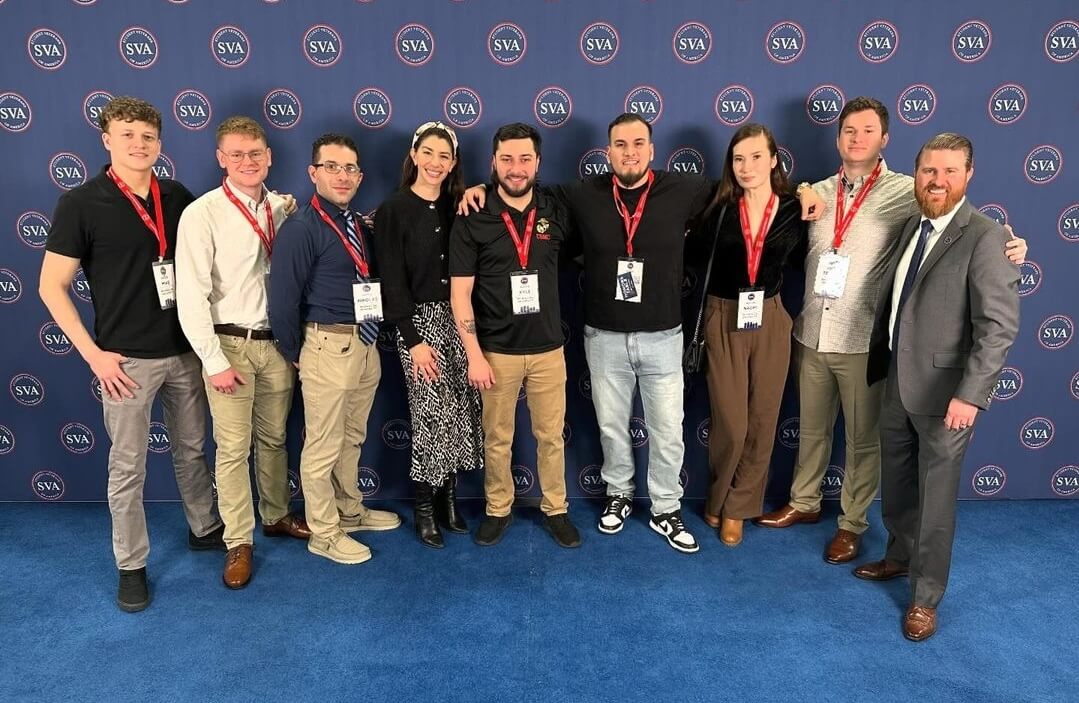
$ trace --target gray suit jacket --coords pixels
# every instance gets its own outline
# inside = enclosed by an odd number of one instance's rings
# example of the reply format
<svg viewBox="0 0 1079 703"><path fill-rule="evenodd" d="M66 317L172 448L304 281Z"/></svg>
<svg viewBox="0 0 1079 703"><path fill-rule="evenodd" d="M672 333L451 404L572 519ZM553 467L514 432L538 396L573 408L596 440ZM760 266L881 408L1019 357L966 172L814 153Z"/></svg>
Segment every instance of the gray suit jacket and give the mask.
<svg viewBox="0 0 1079 703"><path fill-rule="evenodd" d="M923 262L910 295L900 314L900 345L894 352L889 347L889 323L894 280L899 260L919 228L921 215L913 216L905 226L901 242L890 262L878 300L867 369L867 380L870 385L888 376L892 353L896 353L900 398L907 413L944 416L951 398L955 397L988 410L992 392L1019 327L1018 269L1004 254L1009 235L999 224L978 212L968 201L964 203Z"/></svg>

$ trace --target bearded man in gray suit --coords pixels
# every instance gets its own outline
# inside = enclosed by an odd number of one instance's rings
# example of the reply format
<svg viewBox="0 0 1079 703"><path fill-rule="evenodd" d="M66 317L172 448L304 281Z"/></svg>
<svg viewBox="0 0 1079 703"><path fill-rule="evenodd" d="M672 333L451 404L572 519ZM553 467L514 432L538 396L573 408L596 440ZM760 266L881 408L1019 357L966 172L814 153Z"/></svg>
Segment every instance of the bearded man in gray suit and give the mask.
<svg viewBox="0 0 1079 703"><path fill-rule="evenodd" d="M889 534L885 559L860 566L853 573L864 580L885 580L909 574L913 596L903 621L904 636L917 642L932 636L937 628L936 610L948 581L955 522L955 505L962 464L977 414L989 407L992 390L1019 328L1018 269L1003 253L1010 235L996 222L982 215L967 200L964 193L973 173L973 146L965 136L945 132L926 142L916 160L914 188L922 213L909 219L879 296L866 376L869 384L886 379L880 426L881 443L882 517Z"/></svg>

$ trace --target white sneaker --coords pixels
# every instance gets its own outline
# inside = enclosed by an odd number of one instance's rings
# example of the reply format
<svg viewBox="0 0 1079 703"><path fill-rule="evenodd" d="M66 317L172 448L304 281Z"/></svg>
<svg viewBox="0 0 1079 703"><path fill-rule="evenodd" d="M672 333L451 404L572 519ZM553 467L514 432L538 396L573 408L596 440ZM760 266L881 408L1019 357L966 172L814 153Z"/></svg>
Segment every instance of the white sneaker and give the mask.
<svg viewBox="0 0 1079 703"><path fill-rule="evenodd" d="M665 537L672 548L684 553L694 553L699 550L699 546L695 539L685 528L681 516L680 509L673 512L652 516L648 525L655 531Z"/></svg>
<svg viewBox="0 0 1079 703"><path fill-rule="evenodd" d="M385 531L394 529L402 525L402 520L397 514L387 511L363 508L360 514L356 516L340 518L340 526L343 531L349 533L359 531Z"/></svg>
<svg viewBox="0 0 1079 703"><path fill-rule="evenodd" d="M622 530L626 520L632 512L632 498L624 496L613 496L608 499L605 509L601 515L597 526L599 531L605 534L616 534Z"/></svg>
<svg viewBox="0 0 1079 703"><path fill-rule="evenodd" d="M329 539L326 539L313 535L308 539L308 551L312 553L342 564L360 564L370 559L372 555L371 549L343 533L339 534Z"/></svg>

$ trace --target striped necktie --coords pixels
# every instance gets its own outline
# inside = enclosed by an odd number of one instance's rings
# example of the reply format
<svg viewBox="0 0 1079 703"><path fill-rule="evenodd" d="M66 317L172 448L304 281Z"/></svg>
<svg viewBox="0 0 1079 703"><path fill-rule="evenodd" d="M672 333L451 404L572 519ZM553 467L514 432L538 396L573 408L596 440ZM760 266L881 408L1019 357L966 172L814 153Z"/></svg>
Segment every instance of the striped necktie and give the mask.
<svg viewBox="0 0 1079 703"><path fill-rule="evenodd" d="M362 258L369 261L369 259L356 230L353 214L346 210L343 214L346 226L346 236L350 244L359 254ZM364 344L370 345L378 338L380 322L372 320L368 320L359 323L359 337ZM359 282L365 282L369 279L364 277L357 266L356 273Z"/></svg>

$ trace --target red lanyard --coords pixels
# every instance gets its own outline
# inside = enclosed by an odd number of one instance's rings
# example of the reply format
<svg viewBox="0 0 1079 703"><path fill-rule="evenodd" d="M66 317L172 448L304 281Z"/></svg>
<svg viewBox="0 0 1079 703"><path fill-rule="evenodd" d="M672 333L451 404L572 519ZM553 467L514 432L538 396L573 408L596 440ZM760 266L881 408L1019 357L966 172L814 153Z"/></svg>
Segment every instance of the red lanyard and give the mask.
<svg viewBox="0 0 1079 703"><path fill-rule="evenodd" d="M222 180L222 188L226 196L245 217L261 241L266 250L268 257L272 255L273 242L275 238L275 229L270 201L268 195L264 199L269 233L264 232L257 219L232 191L227 182L227 177Z"/></svg>
<svg viewBox="0 0 1079 703"><path fill-rule="evenodd" d="M159 260L164 260L167 248L163 209L162 210L160 187L156 177L151 173L150 190L152 195L155 212L155 218L152 220L139 199L125 182L119 178L110 165L106 173L130 202L145 225L156 238L158 242Z"/></svg>
<svg viewBox="0 0 1079 703"><path fill-rule="evenodd" d="M523 241L514 224L509 212L504 210L501 214L503 220L512 238L516 248L519 261L522 269L526 269L529 257L530 246L532 239L533 229L536 217L537 208L533 207L529 212L526 223Z"/></svg>
<svg viewBox="0 0 1079 703"><path fill-rule="evenodd" d="M841 246L846 232L859 209L878 179L881 171L882 161L878 160L877 165L868 177L858 195L856 196L849 212L845 213L845 191L843 170L841 166L837 176L836 191L836 206L834 232L833 249L837 251Z"/></svg>
<svg viewBox="0 0 1079 703"><path fill-rule="evenodd" d="M613 195L617 209L623 220L626 233L626 247L628 256L633 257L633 240L641 220L647 199L654 181L654 172L649 168L647 180L647 185L639 200L634 213L631 218L620 194L617 179L612 178Z"/></svg>
<svg viewBox="0 0 1079 703"><path fill-rule="evenodd" d="M319 214L325 223L331 227L339 237L347 252L350 256L360 274L364 278L369 278L369 266L362 252L363 246L362 233L356 226L355 220L353 218L353 226L356 231L357 241L360 243L361 251L357 252L348 240L346 236L323 209L319 203L317 195L312 195L311 204Z"/></svg>
<svg viewBox="0 0 1079 703"><path fill-rule="evenodd" d="M749 281L751 287L755 286L763 251L764 242L770 222L773 209L777 200L777 195L773 191L765 209L758 231L756 239L752 240L752 231L750 225L746 200L744 196L739 200L739 211L741 227L746 246Z"/></svg>

